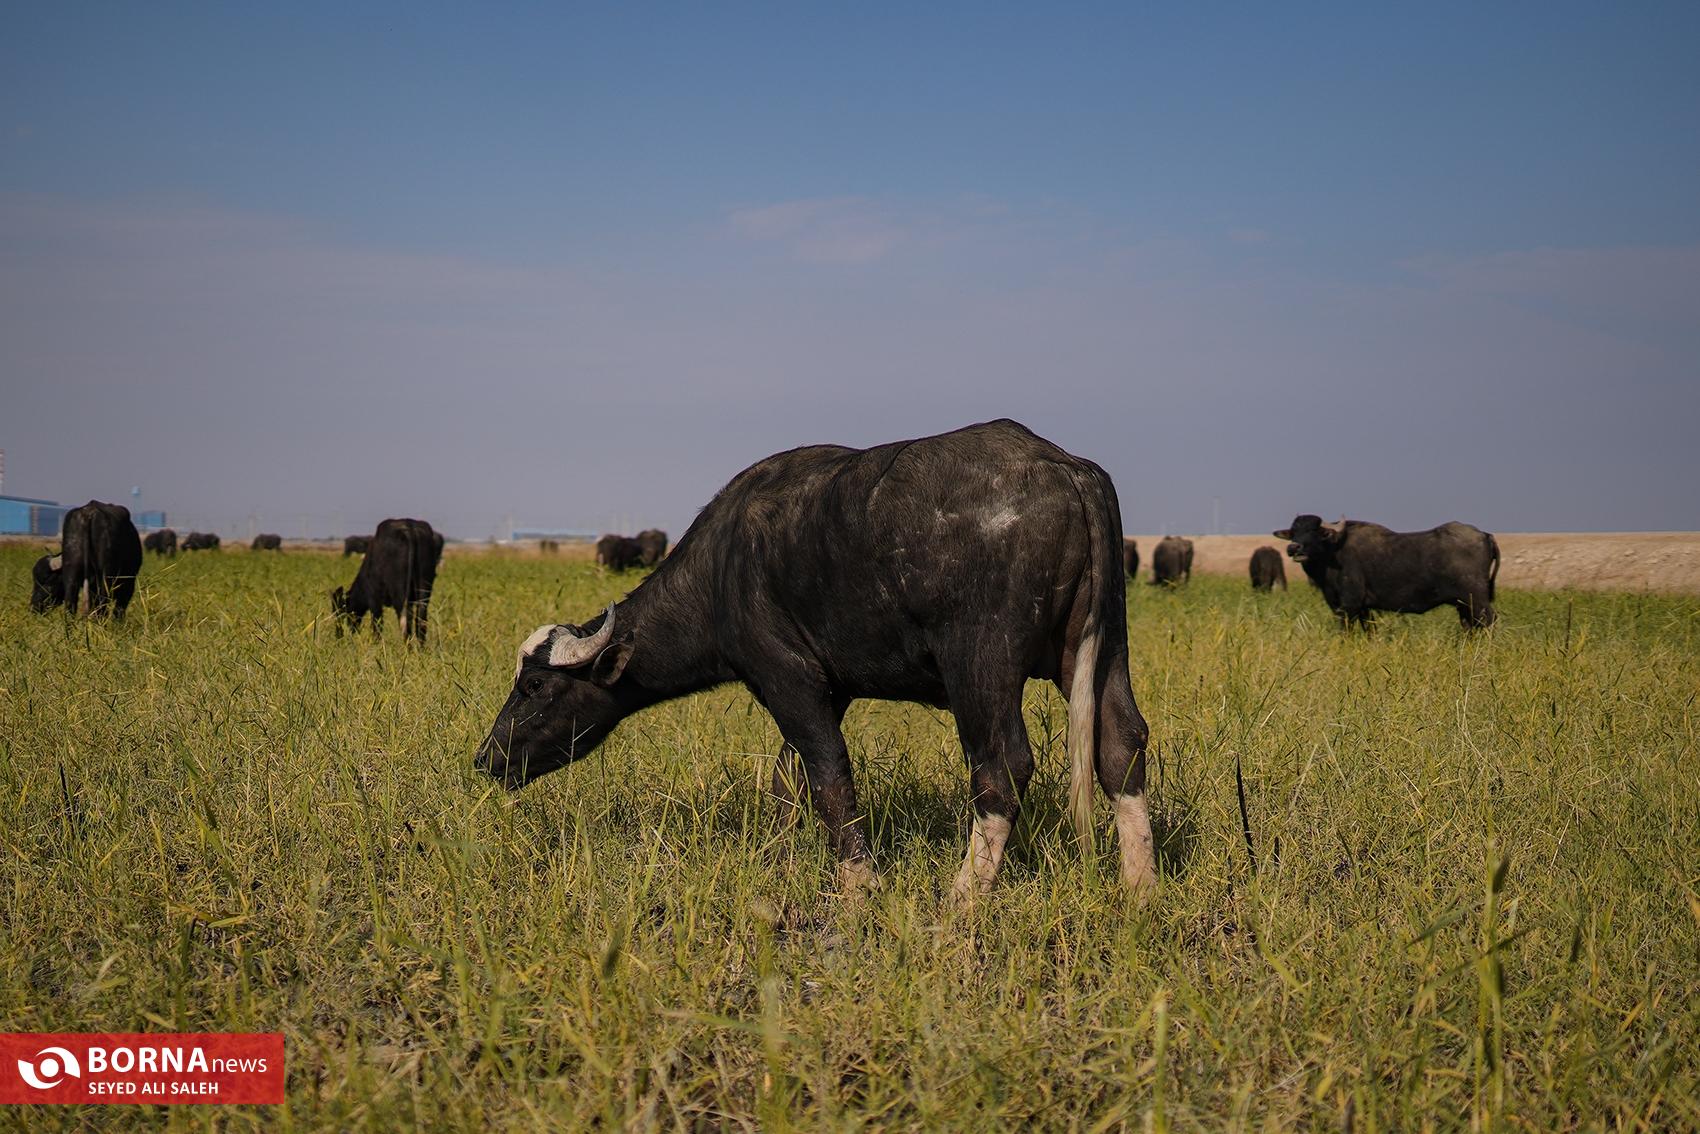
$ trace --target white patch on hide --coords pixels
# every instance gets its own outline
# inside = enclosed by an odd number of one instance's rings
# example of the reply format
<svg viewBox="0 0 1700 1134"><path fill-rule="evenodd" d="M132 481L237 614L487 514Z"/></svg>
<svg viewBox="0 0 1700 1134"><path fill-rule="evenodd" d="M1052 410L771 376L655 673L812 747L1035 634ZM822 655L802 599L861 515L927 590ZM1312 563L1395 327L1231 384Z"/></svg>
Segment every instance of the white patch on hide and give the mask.
<svg viewBox="0 0 1700 1134"><path fill-rule="evenodd" d="M519 649L515 676L517 680L523 667L523 661L548 639L557 628L555 624L541 626L530 635L522 644Z"/></svg>
<svg viewBox="0 0 1700 1134"><path fill-rule="evenodd" d="M1007 530L1018 521L1019 515L1015 510L1006 505L982 520L981 527L983 532L989 536L996 536Z"/></svg>

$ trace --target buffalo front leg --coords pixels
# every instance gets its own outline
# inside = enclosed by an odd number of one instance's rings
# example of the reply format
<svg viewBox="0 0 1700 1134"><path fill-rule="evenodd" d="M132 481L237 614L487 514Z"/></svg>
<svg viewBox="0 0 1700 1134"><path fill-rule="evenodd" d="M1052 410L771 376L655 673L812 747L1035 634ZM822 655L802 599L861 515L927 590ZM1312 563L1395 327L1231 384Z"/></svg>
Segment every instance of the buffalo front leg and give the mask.
<svg viewBox="0 0 1700 1134"><path fill-rule="evenodd" d="M809 800L826 829L829 844L838 862L839 886L845 893L855 893L878 888L878 878L872 867L868 843L866 816L859 811L848 751L838 724L842 714L826 696L792 696L764 699L785 740L785 746L798 755Z"/></svg>
<svg viewBox="0 0 1700 1134"><path fill-rule="evenodd" d="M796 747L786 740L777 756L771 779L770 794L775 801L782 821L789 824L799 823L808 804L807 778L803 760ZM834 697L832 703L835 724L840 724L849 703L848 699Z"/></svg>

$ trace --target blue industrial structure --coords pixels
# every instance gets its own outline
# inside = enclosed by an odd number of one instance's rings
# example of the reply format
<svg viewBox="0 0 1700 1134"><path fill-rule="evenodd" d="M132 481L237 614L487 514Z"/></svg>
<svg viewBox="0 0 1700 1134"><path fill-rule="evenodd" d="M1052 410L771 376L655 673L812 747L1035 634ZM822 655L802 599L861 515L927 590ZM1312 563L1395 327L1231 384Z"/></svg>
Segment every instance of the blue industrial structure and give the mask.
<svg viewBox="0 0 1700 1134"><path fill-rule="evenodd" d="M55 538L60 534L64 515L69 509L52 501L0 495L0 534L36 536Z"/></svg>
<svg viewBox="0 0 1700 1134"><path fill-rule="evenodd" d="M571 529L517 528L510 531L510 539L516 541L541 539L545 538L577 542L593 542L598 536L597 532L580 529Z"/></svg>

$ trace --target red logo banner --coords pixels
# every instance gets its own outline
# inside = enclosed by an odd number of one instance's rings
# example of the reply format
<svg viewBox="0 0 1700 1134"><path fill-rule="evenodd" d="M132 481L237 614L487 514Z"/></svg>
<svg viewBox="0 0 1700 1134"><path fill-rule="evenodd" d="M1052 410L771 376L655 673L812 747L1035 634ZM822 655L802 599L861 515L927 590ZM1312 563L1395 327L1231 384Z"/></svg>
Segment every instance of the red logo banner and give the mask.
<svg viewBox="0 0 1700 1134"><path fill-rule="evenodd" d="M275 1104L284 1102L285 1075L282 1033L0 1033L0 1103L212 1104Z"/></svg>

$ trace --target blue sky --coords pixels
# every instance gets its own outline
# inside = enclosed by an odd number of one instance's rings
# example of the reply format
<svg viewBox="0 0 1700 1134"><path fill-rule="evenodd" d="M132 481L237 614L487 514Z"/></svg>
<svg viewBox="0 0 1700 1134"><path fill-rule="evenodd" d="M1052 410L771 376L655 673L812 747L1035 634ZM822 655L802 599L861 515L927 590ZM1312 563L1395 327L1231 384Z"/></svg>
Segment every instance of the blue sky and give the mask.
<svg viewBox="0 0 1700 1134"><path fill-rule="evenodd" d="M11 491L79 501L144 485L147 502L214 527L358 527L404 511L475 538L503 524L681 527L729 474L772 450L820 440L866 445L1009 414L1111 469L1130 530L1205 531L1218 497L1225 529L1265 531L1306 510L1422 527L1457 517L1502 530L1700 528L1694 434L1700 415L1700 9L1692 5L1226 6L1145 7L413 6L13 6L0 22L0 430Z"/></svg>

